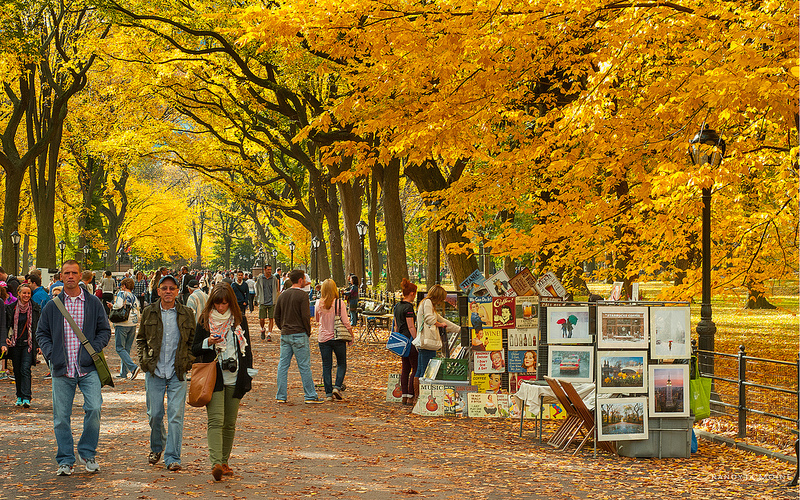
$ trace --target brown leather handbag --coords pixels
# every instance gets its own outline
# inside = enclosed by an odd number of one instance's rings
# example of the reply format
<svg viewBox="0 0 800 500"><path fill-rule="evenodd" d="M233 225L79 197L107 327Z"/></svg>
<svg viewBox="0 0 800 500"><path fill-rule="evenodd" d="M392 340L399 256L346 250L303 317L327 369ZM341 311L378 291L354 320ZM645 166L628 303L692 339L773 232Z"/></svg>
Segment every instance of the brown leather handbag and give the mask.
<svg viewBox="0 0 800 500"><path fill-rule="evenodd" d="M191 371L191 377L188 396L188 404L194 407L202 407L207 405L211 400L216 383L217 371L217 359L215 358L212 362L204 363L193 363Z"/></svg>

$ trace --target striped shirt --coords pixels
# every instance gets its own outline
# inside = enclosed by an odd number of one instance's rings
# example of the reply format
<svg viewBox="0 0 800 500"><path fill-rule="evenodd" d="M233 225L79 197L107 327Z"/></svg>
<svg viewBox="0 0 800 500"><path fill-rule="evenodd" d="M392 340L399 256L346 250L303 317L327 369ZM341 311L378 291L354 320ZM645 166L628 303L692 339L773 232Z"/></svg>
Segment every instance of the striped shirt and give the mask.
<svg viewBox="0 0 800 500"><path fill-rule="evenodd" d="M79 351L81 347L81 343L66 318L63 319L63 327L67 358L67 377L75 378L86 375L82 370L79 363ZM79 328L83 330L84 326L85 306L86 299L85 294L85 290L81 289L81 293L76 298L65 294L65 299L64 304L66 309L72 317Z"/></svg>

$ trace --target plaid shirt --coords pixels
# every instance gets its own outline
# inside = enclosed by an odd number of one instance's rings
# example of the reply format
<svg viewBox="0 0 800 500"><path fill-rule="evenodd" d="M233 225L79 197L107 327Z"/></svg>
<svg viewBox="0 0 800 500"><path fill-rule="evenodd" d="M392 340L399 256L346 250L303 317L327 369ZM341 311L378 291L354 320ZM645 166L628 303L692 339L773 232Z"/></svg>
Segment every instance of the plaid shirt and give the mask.
<svg viewBox="0 0 800 500"><path fill-rule="evenodd" d="M144 295L147 290L148 282L147 278L144 278L135 282L133 291L134 295L138 297Z"/></svg>
<svg viewBox="0 0 800 500"><path fill-rule="evenodd" d="M67 377L76 378L87 374L81 370L78 359L79 351L81 347L81 343L66 318L63 318L63 324L67 358ZM66 299L64 303L65 307L81 330L84 328L84 315L86 298L84 289L82 293L76 297L72 297L65 295Z"/></svg>

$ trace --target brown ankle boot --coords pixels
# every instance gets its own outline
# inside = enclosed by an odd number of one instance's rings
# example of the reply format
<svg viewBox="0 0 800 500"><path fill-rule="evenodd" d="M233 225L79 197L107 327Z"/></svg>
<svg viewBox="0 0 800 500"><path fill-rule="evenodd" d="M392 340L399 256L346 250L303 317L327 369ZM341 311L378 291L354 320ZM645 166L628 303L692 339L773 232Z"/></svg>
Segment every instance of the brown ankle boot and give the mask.
<svg viewBox="0 0 800 500"><path fill-rule="evenodd" d="M213 468L212 469L212 475L215 481L220 481L224 473L224 469L222 465L223 464L215 464Z"/></svg>
<svg viewBox="0 0 800 500"><path fill-rule="evenodd" d="M410 402L409 403L412 407L416 405L417 400L419 396L420 390L420 380L417 376L413 380L413 387L414 395Z"/></svg>
<svg viewBox="0 0 800 500"><path fill-rule="evenodd" d="M409 398L407 396L403 396L401 401L402 405L408 405L409 403Z"/></svg>

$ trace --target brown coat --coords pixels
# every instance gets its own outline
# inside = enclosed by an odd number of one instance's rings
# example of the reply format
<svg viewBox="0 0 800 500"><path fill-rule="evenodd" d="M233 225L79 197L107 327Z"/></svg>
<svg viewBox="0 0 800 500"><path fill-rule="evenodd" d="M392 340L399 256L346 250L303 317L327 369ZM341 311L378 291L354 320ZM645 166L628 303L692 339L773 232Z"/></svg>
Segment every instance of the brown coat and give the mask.
<svg viewBox="0 0 800 500"><path fill-rule="evenodd" d="M143 309L138 331L136 335L136 339L140 368L150 373L154 373L159 359L163 336L163 325L161 317L161 310L160 299ZM184 381L186 373L190 370L195 358L192 352L196 323L193 311L180 303L176 302L175 307L177 311L177 319L180 336L180 340L176 354L174 368L179 380Z"/></svg>

